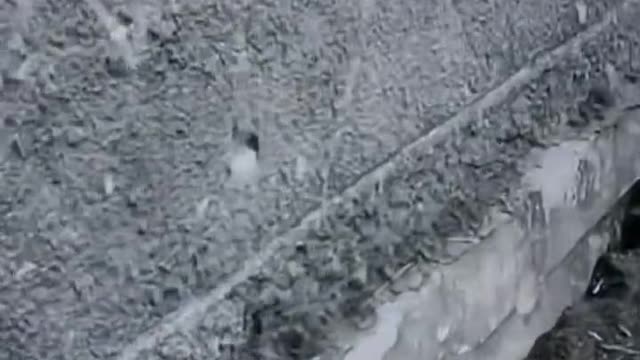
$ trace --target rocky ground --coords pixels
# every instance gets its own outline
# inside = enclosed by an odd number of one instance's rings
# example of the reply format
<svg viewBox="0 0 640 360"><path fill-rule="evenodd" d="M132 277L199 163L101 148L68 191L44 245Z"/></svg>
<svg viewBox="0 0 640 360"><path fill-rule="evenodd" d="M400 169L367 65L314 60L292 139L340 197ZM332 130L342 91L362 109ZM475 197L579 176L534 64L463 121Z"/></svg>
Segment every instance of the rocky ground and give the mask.
<svg viewBox="0 0 640 360"><path fill-rule="evenodd" d="M637 250L623 254L608 254L600 259L594 271L594 282L583 300L566 310L552 329L537 339L534 346L525 360L568 360L587 359L591 360L610 359L639 359L640 351L637 335L640 330L640 324L637 320L640 315L640 296L637 290L637 277L640 270L640 254Z"/></svg>
<svg viewBox="0 0 640 360"><path fill-rule="evenodd" d="M185 358L306 358L327 348L326 327L336 319L350 316L354 327L366 326L370 295L410 261L439 261L446 257L446 237L474 233L485 205L497 203L518 175L517 161L569 119L578 127L584 119L575 102L602 80L606 62L630 73L640 67L638 7L621 14L618 25L581 44L576 55L556 62L539 78L511 88L512 94L434 149L418 149L400 157L398 149L423 135L534 61L596 23L623 1L586 1L584 14L569 1L550 0L531 3L500 1L494 6L458 1L420 1L399 5L366 1L344 3L312 1L135 2L57 1L34 0L1 2L0 117L0 358L38 359ZM249 159L233 162L247 146L259 150L260 172L253 174Z"/></svg>

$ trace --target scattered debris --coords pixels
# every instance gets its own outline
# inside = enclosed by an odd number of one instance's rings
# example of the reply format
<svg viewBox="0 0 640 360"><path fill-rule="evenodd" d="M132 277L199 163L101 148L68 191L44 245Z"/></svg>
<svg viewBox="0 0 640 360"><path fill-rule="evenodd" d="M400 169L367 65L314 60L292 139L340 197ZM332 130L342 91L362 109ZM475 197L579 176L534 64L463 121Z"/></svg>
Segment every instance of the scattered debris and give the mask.
<svg viewBox="0 0 640 360"><path fill-rule="evenodd" d="M366 263L362 263L358 268L353 274L353 278L360 284L363 286L368 283L368 272Z"/></svg>
<svg viewBox="0 0 640 360"><path fill-rule="evenodd" d="M157 354L161 359L182 360L186 360L193 359L196 354L195 348L189 339L186 338L186 336L178 335L169 336L165 341L161 343L157 350Z"/></svg>
<svg viewBox="0 0 640 360"><path fill-rule="evenodd" d="M470 345L466 344L460 344L462 345L458 345L456 350L456 354L461 355L467 353L472 350L472 347Z"/></svg>
<svg viewBox="0 0 640 360"><path fill-rule="evenodd" d="M210 201L210 197L207 196L200 200L196 207L196 218L200 220L204 219L206 216L207 211L209 208Z"/></svg>
<svg viewBox="0 0 640 360"><path fill-rule="evenodd" d="M74 126L67 128L65 134L67 144L72 147L75 147L87 138L87 134L86 133L82 128Z"/></svg>
<svg viewBox="0 0 640 360"><path fill-rule="evenodd" d="M631 331L624 326L625 325L619 324L617 326L621 333L626 337L632 338L632 334Z"/></svg>
<svg viewBox="0 0 640 360"><path fill-rule="evenodd" d="M113 175L111 174L106 174L103 179L104 183L104 189L105 195L110 196L113 192L115 188L115 184L114 182Z"/></svg>
<svg viewBox="0 0 640 360"><path fill-rule="evenodd" d="M451 323L447 321L443 323L442 323L437 327L436 336L438 342L442 343L446 340L448 339L450 333L451 327Z"/></svg>
<svg viewBox="0 0 640 360"><path fill-rule="evenodd" d="M7 43L7 47L9 50L14 51L19 54L24 56L26 53L26 45L22 36L18 32L14 32L10 37L8 42Z"/></svg>
<svg viewBox="0 0 640 360"><path fill-rule="evenodd" d="M296 180L301 181L305 178L306 174L310 171L310 167L307 160L304 156L299 156L296 158L295 175Z"/></svg>
<svg viewBox="0 0 640 360"><path fill-rule="evenodd" d="M12 76L13 79L22 82L26 82L32 80L32 77L42 65L43 61L42 57L39 54L35 53L27 56Z"/></svg>
<svg viewBox="0 0 640 360"><path fill-rule="evenodd" d="M238 145L245 147L258 154L260 153L260 143L258 134L253 131L240 129L237 125L234 125L232 129L232 141Z"/></svg>
<svg viewBox="0 0 640 360"><path fill-rule="evenodd" d="M260 171L259 165L256 153L247 149L243 149L236 152L232 155L228 165L230 178L231 183L236 184L244 185L252 183L258 179Z"/></svg>
<svg viewBox="0 0 640 360"><path fill-rule="evenodd" d="M640 350L638 350L631 348L613 344L608 344L602 343L598 345L605 350L619 352L630 355L640 355Z"/></svg>
<svg viewBox="0 0 640 360"><path fill-rule="evenodd" d="M590 336L595 339L599 341L603 341L603 338L595 332L588 329L587 334Z"/></svg>
<svg viewBox="0 0 640 360"><path fill-rule="evenodd" d="M476 237L470 236L452 236L454 237L450 237L446 240L449 242L459 243L472 244L476 244L480 243L480 239Z"/></svg>
<svg viewBox="0 0 640 360"><path fill-rule="evenodd" d="M122 57L118 57L106 56L104 60L105 69L108 74L114 78L121 78L126 76L129 72L130 68L126 61Z"/></svg>
<svg viewBox="0 0 640 360"><path fill-rule="evenodd" d="M391 290L395 293L399 294L408 291L417 291L421 286L424 280L424 276L420 270L418 269L418 265L412 265L413 266L404 267L402 270L403 272L397 275L391 286Z"/></svg>
<svg viewBox="0 0 640 360"><path fill-rule="evenodd" d="M34 263L27 261L15 272L14 276L18 281L22 280L25 276L38 268Z"/></svg>
<svg viewBox="0 0 640 360"><path fill-rule="evenodd" d="M298 278L304 275L305 274L305 270L301 265L294 261L288 261L286 265L287 273L293 278Z"/></svg>
<svg viewBox="0 0 640 360"><path fill-rule="evenodd" d="M260 175L259 154L260 147L258 135L254 132L241 130L234 128L232 135L232 150L228 165L228 169L231 183L235 185L245 185L254 183L258 180Z"/></svg>
<svg viewBox="0 0 640 360"><path fill-rule="evenodd" d="M138 53L130 41L131 34L131 28L120 23L116 16L112 15L100 0L85 0L89 6L96 14L99 20L109 33L109 37L119 56L126 64L128 69L135 69L141 60L138 57Z"/></svg>
<svg viewBox="0 0 640 360"><path fill-rule="evenodd" d="M581 0L576 2L575 6L577 14L578 24L582 25L586 24L587 20L588 12L587 6L584 2L584 1Z"/></svg>
<svg viewBox="0 0 640 360"><path fill-rule="evenodd" d="M587 101L596 106L600 108L609 108L614 106L616 102L614 95L610 89L603 85L596 85L589 90L587 97Z"/></svg>
<svg viewBox="0 0 640 360"><path fill-rule="evenodd" d="M15 134L12 139L11 143L11 147L14 152L22 159L25 159L27 156L26 150L24 146L24 144L20 135L19 134Z"/></svg>
<svg viewBox="0 0 640 360"><path fill-rule="evenodd" d="M357 329L362 331L371 329L375 326L378 320L378 316L375 308L371 305L365 306L358 310L356 314L352 315L350 318L353 324Z"/></svg>
<svg viewBox="0 0 640 360"><path fill-rule="evenodd" d="M95 285L95 280L93 276L87 273L79 274L75 279L72 280L71 286L73 290L78 298L83 299L90 298L93 293Z"/></svg>

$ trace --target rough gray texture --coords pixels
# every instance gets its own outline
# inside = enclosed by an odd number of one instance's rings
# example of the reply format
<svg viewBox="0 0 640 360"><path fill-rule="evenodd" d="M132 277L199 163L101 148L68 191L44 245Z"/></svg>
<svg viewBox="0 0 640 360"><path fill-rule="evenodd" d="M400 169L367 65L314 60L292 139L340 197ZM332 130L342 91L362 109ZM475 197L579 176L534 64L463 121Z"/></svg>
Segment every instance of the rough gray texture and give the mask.
<svg viewBox="0 0 640 360"><path fill-rule="evenodd" d="M586 295L576 304L565 310L553 328L538 338L525 360L606 359L637 359L640 354L635 334L640 331L640 325L637 320L640 315L640 298L637 287L637 277L640 272L638 250L629 252L608 254L599 259L593 273L594 284L602 279L609 288L602 287L596 297ZM587 290L588 292L596 290L593 284Z"/></svg>
<svg viewBox="0 0 640 360"><path fill-rule="evenodd" d="M584 292L590 269L606 248L612 227L606 224L593 234L584 236L608 211L639 176L638 149L638 84L627 81L609 65L605 67L609 87L599 86L601 96L594 96L594 87L586 98L564 110L580 108L590 123L574 133L565 127L570 124L575 129L576 124L569 121L571 114L560 113L565 120L541 138L549 143L557 141L557 145L538 149L514 163L526 170L519 181L513 181L500 217L493 216L494 211L484 211L484 230L473 237L481 242L452 264L441 267L419 291L407 292L379 307L381 320L372 331L362 334L349 354L348 360L444 358L459 359L516 359L524 356L536 337L551 326L562 309ZM611 111L618 107L626 108L626 104L635 104L633 111ZM494 117L493 121L499 125L501 117Z"/></svg>
<svg viewBox="0 0 640 360"><path fill-rule="evenodd" d="M588 224L574 233L584 235L559 263L555 263L538 289L538 294L534 298L537 302L529 314L515 311L507 318L480 344L471 351L463 355L453 358L460 359L488 359L503 360L522 359L526 357L538 336L551 328L566 307L581 299L590 283L591 271L599 258L606 250L608 244L618 243L620 222L623 217L625 200L618 202L604 217L597 221ZM557 243L574 243L567 237L554 236L548 240ZM409 357L397 355L389 358L407 359ZM582 326L581 330L586 332L591 329ZM581 233L586 229L587 233Z"/></svg>
<svg viewBox="0 0 640 360"><path fill-rule="evenodd" d="M639 218L636 210L638 206L640 182L636 181L613 210L609 218L616 221L601 224L612 230L612 240L609 245L607 253L599 258L594 268L590 270L591 278L583 294L576 303L565 309L553 327L537 338L525 360L544 359L557 360L564 359L636 359L640 353L636 335L640 329L637 319L640 302L637 286L637 278L640 273L638 243Z"/></svg>
<svg viewBox="0 0 640 360"><path fill-rule="evenodd" d="M527 4L502 0L482 7L461 2L417 2L413 4L306 2L186 2L173 11L170 2L138 5L104 3L112 14L122 12L121 21L149 22L133 35L136 69L127 69L106 29L104 16L97 16L95 2L20 2L33 5L16 10L10 3L0 4L0 34L3 38L0 143L4 160L0 169L0 328L1 354L25 359L108 358L180 306L185 299L207 293L259 252L275 235L293 226L303 215L389 157L399 146L436 126L478 95L499 84L541 51L554 47L581 30L572 4L548 0ZM299 333L320 336L329 318L360 311L367 295L419 252L435 258L445 249L434 240L450 233L474 231L482 203L492 202L496 184L508 187L509 177L493 181L494 174L509 175L513 162L543 138L546 125L531 120L549 110L542 105L561 107L587 86L604 56L630 67L633 37L627 28L594 43L579 61L578 85L553 79L568 70L552 71L510 107L493 114L514 120L498 132L494 127L466 129L432 156L417 153L386 180L375 199L346 200L316 228L300 237L303 246L288 245L260 273L235 288L187 340L176 337L154 350L171 358L181 358L174 351L205 353L201 345L187 345L196 339L211 346L213 357L229 351L253 353L288 344L289 353ZM227 189L223 160L233 122L256 129L261 137L264 172L256 192ZM606 6L593 0L587 23L596 22ZM241 322L259 314L263 334L258 334L256 321ZM320 349L305 340L299 349L314 352ZM312 170L296 179L301 162ZM547 86L554 91L553 101L545 101ZM478 188L466 187L471 177ZM434 227L428 220L442 218ZM500 152L506 159L491 158ZM225 312L229 319L214 317Z"/></svg>
<svg viewBox="0 0 640 360"><path fill-rule="evenodd" d="M438 247L438 240L454 235L472 235L477 231L487 206L499 204L503 198L509 197L510 190L520 177L518 166L523 158L535 147L543 148L550 145L547 140L562 131L569 131L566 126L570 118L579 119L578 104L587 94L590 87L604 80L603 67L607 60L624 69L629 67L626 45L609 41L617 35L613 32L587 43L579 56L564 61L503 105L491 110L471 126L460 129L460 134L441 145L432 155L417 154L400 165L394 176L387 178L382 186L386 191L376 196L375 201L365 197L342 206L348 209L335 212L336 216L343 216L333 221L330 215L326 225L335 227L329 231L340 236L315 235L300 241L308 248L334 247L333 251L326 250L325 261L327 268L315 271L313 264L322 264L322 253L314 252L312 264L293 249L289 251L291 262L302 264L297 268L305 268L304 278L293 275L280 286L283 292L278 301L286 303L275 308L288 309L300 302L300 298L284 289L295 289L297 284L306 284L307 288L302 298L317 299L318 305L301 307L298 314L291 310L283 315L269 316L271 311L262 312L266 319L280 320L267 328L277 329L281 323L283 333L288 335L297 319L300 328L322 326L323 310L334 313L331 291L335 289L337 298L345 305L340 316L358 313L359 303L365 304L361 311L372 311L365 302L367 290L371 292L391 278L395 270L424 255L446 260L446 246ZM342 260L341 272L332 283L344 284L343 290L322 286L330 282L313 274L331 276L335 257ZM286 249L267 273L279 274L287 273ZM255 293L248 296L230 296L233 303L255 298ZM317 334L306 334L312 343L318 340ZM366 285L362 283L361 274L366 274ZM359 246L352 245L352 239L358 239ZM277 334L267 334L263 337L277 337ZM623 51L614 52L618 46ZM274 285L280 283L273 278ZM325 295L318 298L315 293Z"/></svg>

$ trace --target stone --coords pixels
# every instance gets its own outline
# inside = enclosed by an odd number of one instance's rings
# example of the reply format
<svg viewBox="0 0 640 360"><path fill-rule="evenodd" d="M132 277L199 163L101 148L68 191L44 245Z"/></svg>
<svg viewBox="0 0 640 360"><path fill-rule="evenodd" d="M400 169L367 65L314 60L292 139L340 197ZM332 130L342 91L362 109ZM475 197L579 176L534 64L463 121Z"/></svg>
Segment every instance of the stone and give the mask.
<svg viewBox="0 0 640 360"><path fill-rule="evenodd" d="M84 129L76 126L72 126L67 128L65 133L66 141L68 145L74 147L86 140L88 136Z"/></svg>
<svg viewBox="0 0 640 360"><path fill-rule="evenodd" d="M588 11L587 5L582 1L577 1L575 4L577 18L580 25L584 25L587 21Z"/></svg>
<svg viewBox="0 0 640 360"><path fill-rule="evenodd" d="M396 293L402 293L408 291L417 291L420 287L424 280L424 276L417 266L411 266L409 269L391 284L391 290Z"/></svg>

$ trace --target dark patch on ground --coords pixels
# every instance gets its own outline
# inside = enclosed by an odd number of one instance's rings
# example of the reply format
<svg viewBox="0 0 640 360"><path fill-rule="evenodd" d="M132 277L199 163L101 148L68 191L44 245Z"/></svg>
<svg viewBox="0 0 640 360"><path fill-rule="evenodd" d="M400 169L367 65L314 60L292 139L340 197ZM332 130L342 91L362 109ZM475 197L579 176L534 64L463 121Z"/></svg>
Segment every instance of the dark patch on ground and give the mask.
<svg viewBox="0 0 640 360"><path fill-rule="evenodd" d="M624 218L621 227L621 234L620 243L615 245L621 250L634 250L640 248L640 182L636 182L629 191L630 195L625 210Z"/></svg>
<svg viewBox="0 0 640 360"><path fill-rule="evenodd" d="M617 267L606 257L601 257L598 260L592 272L592 276L589 283L586 293L586 297L617 297L622 296L629 291L629 289L624 272Z"/></svg>

